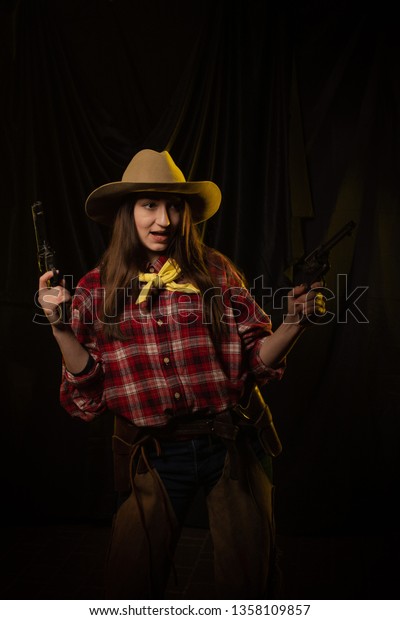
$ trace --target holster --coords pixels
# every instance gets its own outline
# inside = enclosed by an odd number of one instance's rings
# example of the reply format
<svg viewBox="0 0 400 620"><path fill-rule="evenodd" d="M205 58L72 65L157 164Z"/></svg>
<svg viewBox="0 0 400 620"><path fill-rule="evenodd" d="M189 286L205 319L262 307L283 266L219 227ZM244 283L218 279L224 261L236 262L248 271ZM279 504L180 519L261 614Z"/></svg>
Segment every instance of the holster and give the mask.
<svg viewBox="0 0 400 620"><path fill-rule="evenodd" d="M258 430L260 441L267 453L276 458L282 452L282 445L274 425L272 414L262 395L260 390L256 384L252 384L247 387L240 401L234 408L236 414L242 423L251 425Z"/></svg>

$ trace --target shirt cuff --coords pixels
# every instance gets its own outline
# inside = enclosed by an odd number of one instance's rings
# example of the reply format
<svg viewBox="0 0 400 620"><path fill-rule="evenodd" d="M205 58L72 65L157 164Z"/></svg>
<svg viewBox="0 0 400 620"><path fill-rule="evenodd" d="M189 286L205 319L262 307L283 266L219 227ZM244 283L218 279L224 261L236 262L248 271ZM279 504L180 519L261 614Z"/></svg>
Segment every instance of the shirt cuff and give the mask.
<svg viewBox="0 0 400 620"><path fill-rule="evenodd" d="M64 375L67 382L74 385L90 385L93 381L97 382L103 376L103 372L102 365L100 361L96 361L91 355L85 368L80 372L75 374L71 372L65 367Z"/></svg>
<svg viewBox="0 0 400 620"><path fill-rule="evenodd" d="M276 366L267 366L263 361L260 355L260 351L262 343L265 339L262 339L259 343L257 349L254 353L252 368L252 372L258 384L263 384L273 380L280 380L282 377L286 368L286 357L281 360Z"/></svg>
<svg viewBox="0 0 400 620"><path fill-rule="evenodd" d="M69 371L71 375L75 377L79 377L90 373L95 364L95 360L94 359L90 354L86 365L84 369L78 373L73 373Z"/></svg>

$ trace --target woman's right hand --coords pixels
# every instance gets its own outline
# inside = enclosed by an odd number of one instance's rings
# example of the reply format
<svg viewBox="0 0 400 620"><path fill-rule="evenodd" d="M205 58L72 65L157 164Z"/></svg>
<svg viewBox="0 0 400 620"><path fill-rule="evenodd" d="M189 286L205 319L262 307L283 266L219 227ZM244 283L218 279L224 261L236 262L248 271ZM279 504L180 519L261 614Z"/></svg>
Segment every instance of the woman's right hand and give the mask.
<svg viewBox="0 0 400 620"><path fill-rule="evenodd" d="M67 304L71 302L71 295L67 289L62 285L65 283L63 279L60 285L53 287L49 287L49 282L54 275L52 271L48 271L41 276L39 280L38 301L45 313L50 324L55 327L62 322L63 313L62 304Z"/></svg>

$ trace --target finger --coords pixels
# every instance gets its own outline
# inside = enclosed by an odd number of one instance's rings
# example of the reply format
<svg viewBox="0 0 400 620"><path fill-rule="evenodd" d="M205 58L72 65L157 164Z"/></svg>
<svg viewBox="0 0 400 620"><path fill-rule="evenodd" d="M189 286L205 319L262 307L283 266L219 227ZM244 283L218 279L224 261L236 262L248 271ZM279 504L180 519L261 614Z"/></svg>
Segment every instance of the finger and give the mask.
<svg viewBox="0 0 400 620"><path fill-rule="evenodd" d="M53 276L53 271L48 271L43 274L39 277L40 288L48 288L48 283Z"/></svg>
<svg viewBox="0 0 400 620"><path fill-rule="evenodd" d="M61 285L61 281L58 281L57 277L58 271L54 270L52 271L47 271L45 275L44 273L43 279L45 280L45 287L48 288L56 288L56 287Z"/></svg>
<svg viewBox="0 0 400 620"><path fill-rule="evenodd" d="M47 307L52 307L60 304L63 300L63 295L61 291L57 288L50 288L44 293L42 298L43 302L46 306Z"/></svg>
<svg viewBox="0 0 400 620"><path fill-rule="evenodd" d="M294 287L291 292L294 297L297 298L302 295L308 290L308 286L305 284L301 284Z"/></svg>
<svg viewBox="0 0 400 620"><path fill-rule="evenodd" d="M324 285L324 281L322 280L318 281L316 281L312 283L310 287L311 289L322 288Z"/></svg>

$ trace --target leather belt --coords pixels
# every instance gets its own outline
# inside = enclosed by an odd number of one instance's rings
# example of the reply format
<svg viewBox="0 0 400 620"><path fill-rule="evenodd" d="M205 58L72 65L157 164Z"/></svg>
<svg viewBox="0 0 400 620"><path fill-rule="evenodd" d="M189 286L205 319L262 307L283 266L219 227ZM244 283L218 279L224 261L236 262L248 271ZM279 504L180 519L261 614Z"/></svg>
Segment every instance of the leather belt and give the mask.
<svg viewBox="0 0 400 620"><path fill-rule="evenodd" d="M198 417L189 415L175 418L165 426L159 427L140 427L119 416L115 416L115 427L114 434L120 438L125 442L131 444L135 443L142 434L149 435L161 441L177 441L196 438L205 435L214 435L229 440L235 440L240 426L232 421L232 412L228 410L217 414L211 414L207 417Z"/></svg>

